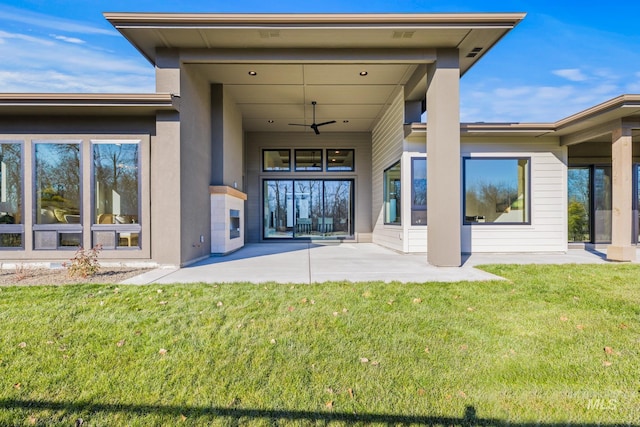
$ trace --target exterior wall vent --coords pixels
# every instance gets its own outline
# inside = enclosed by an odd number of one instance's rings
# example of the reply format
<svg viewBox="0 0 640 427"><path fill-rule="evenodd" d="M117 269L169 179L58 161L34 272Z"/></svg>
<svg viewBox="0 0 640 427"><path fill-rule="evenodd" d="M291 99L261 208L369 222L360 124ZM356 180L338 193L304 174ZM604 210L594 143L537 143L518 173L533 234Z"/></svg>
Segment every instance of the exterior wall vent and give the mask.
<svg viewBox="0 0 640 427"><path fill-rule="evenodd" d="M260 30L259 33L261 38L265 39L272 38L276 38L280 37L280 31L278 30Z"/></svg>
<svg viewBox="0 0 640 427"><path fill-rule="evenodd" d="M393 34L392 38L397 39L409 39L413 37L415 32L416 31L394 31Z"/></svg>

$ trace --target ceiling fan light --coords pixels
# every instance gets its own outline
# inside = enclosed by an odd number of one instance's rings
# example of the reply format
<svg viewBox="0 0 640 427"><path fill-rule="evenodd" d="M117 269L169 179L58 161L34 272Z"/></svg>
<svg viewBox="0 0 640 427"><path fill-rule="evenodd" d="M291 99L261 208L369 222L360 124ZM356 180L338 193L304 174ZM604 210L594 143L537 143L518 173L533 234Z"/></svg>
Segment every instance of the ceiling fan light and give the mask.
<svg viewBox="0 0 640 427"><path fill-rule="evenodd" d="M253 76L257 76L257 72L253 70L250 70L248 73L248 75Z"/></svg>
<svg viewBox="0 0 640 427"><path fill-rule="evenodd" d="M368 75L368 71L364 70L362 71L361 72L360 70L359 75L363 77Z"/></svg>

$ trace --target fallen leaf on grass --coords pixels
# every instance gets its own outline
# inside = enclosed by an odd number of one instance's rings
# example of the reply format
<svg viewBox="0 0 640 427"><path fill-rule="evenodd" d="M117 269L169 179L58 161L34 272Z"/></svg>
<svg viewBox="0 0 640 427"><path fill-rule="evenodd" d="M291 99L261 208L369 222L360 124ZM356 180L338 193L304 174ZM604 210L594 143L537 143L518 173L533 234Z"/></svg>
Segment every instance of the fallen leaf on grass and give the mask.
<svg viewBox="0 0 640 427"><path fill-rule="evenodd" d="M329 409L333 409L334 403L333 401L329 401L325 403L326 408Z"/></svg>
<svg viewBox="0 0 640 427"><path fill-rule="evenodd" d="M467 397L466 393L464 391L460 391L458 392L459 396L464 398Z"/></svg>
<svg viewBox="0 0 640 427"><path fill-rule="evenodd" d="M276 340L275 339L271 339L270 342L272 344L276 344Z"/></svg>
<svg viewBox="0 0 640 427"><path fill-rule="evenodd" d="M182 422L185 422L187 419L187 417L183 414L181 414L180 417Z"/></svg>
<svg viewBox="0 0 640 427"><path fill-rule="evenodd" d="M296 309L292 306L290 306L286 309L290 312L292 312Z"/></svg>
<svg viewBox="0 0 640 427"><path fill-rule="evenodd" d="M425 347L425 353L430 353L430 349L427 347Z"/></svg>
<svg viewBox="0 0 640 427"><path fill-rule="evenodd" d="M604 348L604 352L607 354L613 354L614 352L612 348L611 347L605 346Z"/></svg>
<svg viewBox="0 0 640 427"><path fill-rule="evenodd" d="M116 343L117 347L122 347L125 343L125 339L123 339L121 340Z"/></svg>
<svg viewBox="0 0 640 427"><path fill-rule="evenodd" d="M302 304L306 304L308 301L309 300L305 297L306 298L302 298L301 301Z"/></svg>
<svg viewBox="0 0 640 427"><path fill-rule="evenodd" d="M560 319L561 321L565 322L569 320L567 316L561 316Z"/></svg>
<svg viewBox="0 0 640 427"><path fill-rule="evenodd" d="M464 344L460 346L460 350L465 351L468 349L468 345Z"/></svg>
<svg viewBox="0 0 640 427"><path fill-rule="evenodd" d="M368 363L369 361L369 359L365 357L361 357L360 360L361 363Z"/></svg>
<svg viewBox="0 0 640 427"><path fill-rule="evenodd" d="M18 344L18 347L21 348L25 348L27 346L26 342L22 342Z"/></svg>
<svg viewBox="0 0 640 427"><path fill-rule="evenodd" d="M414 298L413 301L413 303L421 303L422 301L422 299L420 298Z"/></svg>
<svg viewBox="0 0 640 427"><path fill-rule="evenodd" d="M628 329L628 325L624 324L626 323L622 323L619 325L620 329Z"/></svg>
<svg viewBox="0 0 640 427"><path fill-rule="evenodd" d="M347 308L343 308L342 311L343 313L347 313L348 311L348 309Z"/></svg>
<svg viewBox="0 0 640 427"><path fill-rule="evenodd" d="M392 305L394 302L394 300L389 300L387 303L387 304Z"/></svg>
<svg viewBox="0 0 640 427"><path fill-rule="evenodd" d="M161 355L166 355L168 351L167 349L161 348L158 353Z"/></svg>
<svg viewBox="0 0 640 427"><path fill-rule="evenodd" d="M168 301L160 301L159 303L160 305L164 305L168 304Z"/></svg>
<svg viewBox="0 0 640 427"><path fill-rule="evenodd" d="M603 366L607 367L612 365L612 362L608 361L604 361L602 362Z"/></svg>
<svg viewBox="0 0 640 427"><path fill-rule="evenodd" d="M31 425L36 425L37 423L37 418L34 416L29 416L28 421Z"/></svg>
<svg viewBox="0 0 640 427"><path fill-rule="evenodd" d="M219 307L223 306L223 304L220 300L216 305Z"/></svg>
<svg viewBox="0 0 640 427"><path fill-rule="evenodd" d="M352 400L354 397L354 393L352 388L348 388L348 390L347 390L350 397Z"/></svg>
<svg viewBox="0 0 640 427"><path fill-rule="evenodd" d="M473 307L469 307L468 306L467 311L470 311L471 312L475 310Z"/></svg>
<svg viewBox="0 0 640 427"><path fill-rule="evenodd" d="M426 392L425 390L421 388L421 389L418 390L418 395L423 396L424 396Z"/></svg>
<svg viewBox="0 0 640 427"><path fill-rule="evenodd" d="M12 386L16 389L20 389L21 387L21 383L16 383Z"/></svg>
<svg viewBox="0 0 640 427"><path fill-rule="evenodd" d="M333 312L333 316L338 316L339 313L336 311L337 312Z"/></svg>
<svg viewBox="0 0 640 427"><path fill-rule="evenodd" d="M584 330L585 326L581 324L577 324L579 325L576 325L576 328L579 330Z"/></svg>
<svg viewBox="0 0 640 427"><path fill-rule="evenodd" d="M163 292L163 290L162 289L158 289L157 292L159 294Z"/></svg>
<svg viewBox="0 0 640 427"><path fill-rule="evenodd" d="M373 366L378 366L380 363L377 361L372 361L371 364Z"/></svg>

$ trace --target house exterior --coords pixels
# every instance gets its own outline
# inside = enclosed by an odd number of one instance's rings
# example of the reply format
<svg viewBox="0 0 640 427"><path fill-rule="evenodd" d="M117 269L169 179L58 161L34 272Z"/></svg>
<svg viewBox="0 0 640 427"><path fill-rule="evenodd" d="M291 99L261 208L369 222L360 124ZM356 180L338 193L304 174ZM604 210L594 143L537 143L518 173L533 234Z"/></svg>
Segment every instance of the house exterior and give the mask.
<svg viewBox="0 0 640 427"><path fill-rule="evenodd" d="M104 261L182 266L210 256L234 252L246 243L303 240L371 242L403 252L425 252L427 261L436 266L460 266L464 252L563 252L572 246L605 244L610 260L633 261L638 241L638 129L640 125L640 95L624 95L554 123L460 123L459 79L526 16L520 13L422 14L192 14L109 13L105 16L156 68L156 94L0 94L0 262L54 262L69 259L76 247L102 245ZM426 110L426 123L419 122Z"/></svg>

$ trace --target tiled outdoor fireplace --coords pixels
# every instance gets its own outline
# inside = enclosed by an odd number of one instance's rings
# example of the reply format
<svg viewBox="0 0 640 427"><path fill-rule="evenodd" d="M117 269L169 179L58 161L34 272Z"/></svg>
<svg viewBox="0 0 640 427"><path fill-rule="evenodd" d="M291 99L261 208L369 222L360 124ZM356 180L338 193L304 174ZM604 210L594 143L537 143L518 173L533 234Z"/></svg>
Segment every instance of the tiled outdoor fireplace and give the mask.
<svg viewBox="0 0 640 427"><path fill-rule="evenodd" d="M234 188L226 186L210 186L211 202L211 253L217 255L224 255L234 251L240 248L244 245L244 203L247 198L246 194Z"/></svg>

